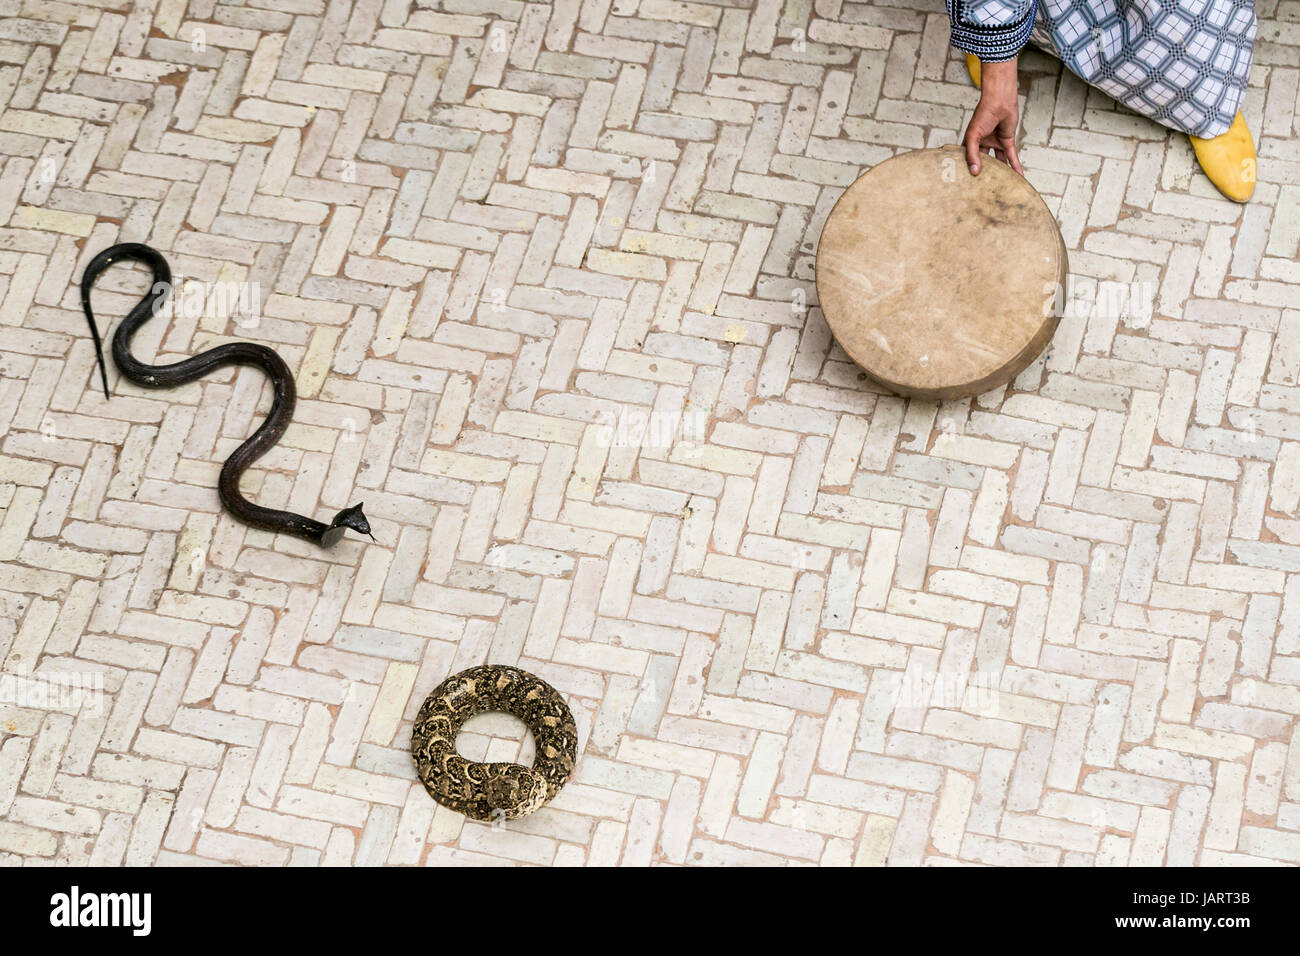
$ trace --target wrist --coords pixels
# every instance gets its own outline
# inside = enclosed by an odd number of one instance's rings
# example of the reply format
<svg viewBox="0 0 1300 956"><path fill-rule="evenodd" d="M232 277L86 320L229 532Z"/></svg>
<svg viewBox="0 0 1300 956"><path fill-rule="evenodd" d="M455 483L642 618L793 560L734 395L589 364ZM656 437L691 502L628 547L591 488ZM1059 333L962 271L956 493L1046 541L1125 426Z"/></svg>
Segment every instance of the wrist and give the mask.
<svg viewBox="0 0 1300 956"><path fill-rule="evenodd" d="M1009 60L985 63L981 61L981 88L987 91L990 87L1004 89L1016 89L1018 85L1018 58L1013 58Z"/></svg>

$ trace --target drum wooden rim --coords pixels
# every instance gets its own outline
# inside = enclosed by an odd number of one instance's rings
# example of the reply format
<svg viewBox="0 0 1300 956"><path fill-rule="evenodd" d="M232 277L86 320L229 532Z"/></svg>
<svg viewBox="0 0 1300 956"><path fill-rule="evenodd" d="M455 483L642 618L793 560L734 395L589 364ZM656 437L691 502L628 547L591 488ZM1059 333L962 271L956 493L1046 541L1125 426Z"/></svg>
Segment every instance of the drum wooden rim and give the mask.
<svg viewBox="0 0 1300 956"><path fill-rule="evenodd" d="M1068 255L1058 227L1048 206L1028 181L1000 162L985 156L979 179L973 183L960 146L903 152L862 173L838 199L823 227L816 260L816 283L822 312L837 342L872 380L897 394L942 401L981 394L1012 380L1042 353L1059 323L1061 297L1068 273ZM908 228L889 230L878 218L882 212L897 216L904 199L886 190L894 179L915 184L918 176L929 175L929 165L956 189L951 197L939 192L919 199L925 218L901 216ZM1013 251L1014 263L1002 264L995 259L1004 247ZM870 281L881 269L892 270L884 283ZM931 341L940 360L930 365ZM958 249L947 248L964 236L967 242ZM934 254L903 255L908 248ZM979 256L991 260L982 269Z"/></svg>

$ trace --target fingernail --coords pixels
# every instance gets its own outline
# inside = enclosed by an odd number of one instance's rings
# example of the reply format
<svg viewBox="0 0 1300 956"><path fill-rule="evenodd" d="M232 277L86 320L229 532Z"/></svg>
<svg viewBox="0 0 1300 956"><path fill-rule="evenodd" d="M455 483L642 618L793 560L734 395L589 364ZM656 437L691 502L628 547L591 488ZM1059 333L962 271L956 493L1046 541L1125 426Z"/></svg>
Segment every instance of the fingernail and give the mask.
<svg viewBox="0 0 1300 956"><path fill-rule="evenodd" d="M979 170L977 165L972 164L969 168L972 175L977 175Z"/></svg>

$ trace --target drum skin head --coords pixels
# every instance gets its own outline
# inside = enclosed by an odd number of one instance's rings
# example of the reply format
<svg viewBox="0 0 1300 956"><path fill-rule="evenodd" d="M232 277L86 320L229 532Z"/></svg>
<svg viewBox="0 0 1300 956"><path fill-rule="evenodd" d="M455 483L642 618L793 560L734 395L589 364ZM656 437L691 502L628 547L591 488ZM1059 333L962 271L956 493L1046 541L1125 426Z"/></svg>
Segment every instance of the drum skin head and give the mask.
<svg viewBox="0 0 1300 956"><path fill-rule="evenodd" d="M979 176L971 176L960 146L904 152L863 173L840 197L822 230L816 261L816 282L821 308L837 342L871 379L899 394L940 401L976 395L1003 385L1025 369L1044 350L1058 323L1068 269L1066 249L1052 213L1028 181L1000 162L986 156Z"/></svg>

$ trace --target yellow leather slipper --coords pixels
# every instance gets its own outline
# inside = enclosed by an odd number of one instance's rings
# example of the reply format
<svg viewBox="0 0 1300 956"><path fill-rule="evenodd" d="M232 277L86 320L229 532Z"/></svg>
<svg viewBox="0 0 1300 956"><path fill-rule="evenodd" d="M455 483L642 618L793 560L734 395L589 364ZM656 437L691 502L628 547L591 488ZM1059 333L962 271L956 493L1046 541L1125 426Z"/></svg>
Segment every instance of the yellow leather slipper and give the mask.
<svg viewBox="0 0 1300 956"><path fill-rule="evenodd" d="M1212 138L1189 137L1200 165L1212 183L1229 199L1243 203L1250 199L1254 191L1256 179L1256 153L1252 135L1245 122L1242 114L1238 111L1228 131Z"/></svg>
<svg viewBox="0 0 1300 956"><path fill-rule="evenodd" d="M981 74L981 65L978 57L973 54L966 53L965 57L967 69L973 83L976 88L980 88Z"/></svg>

